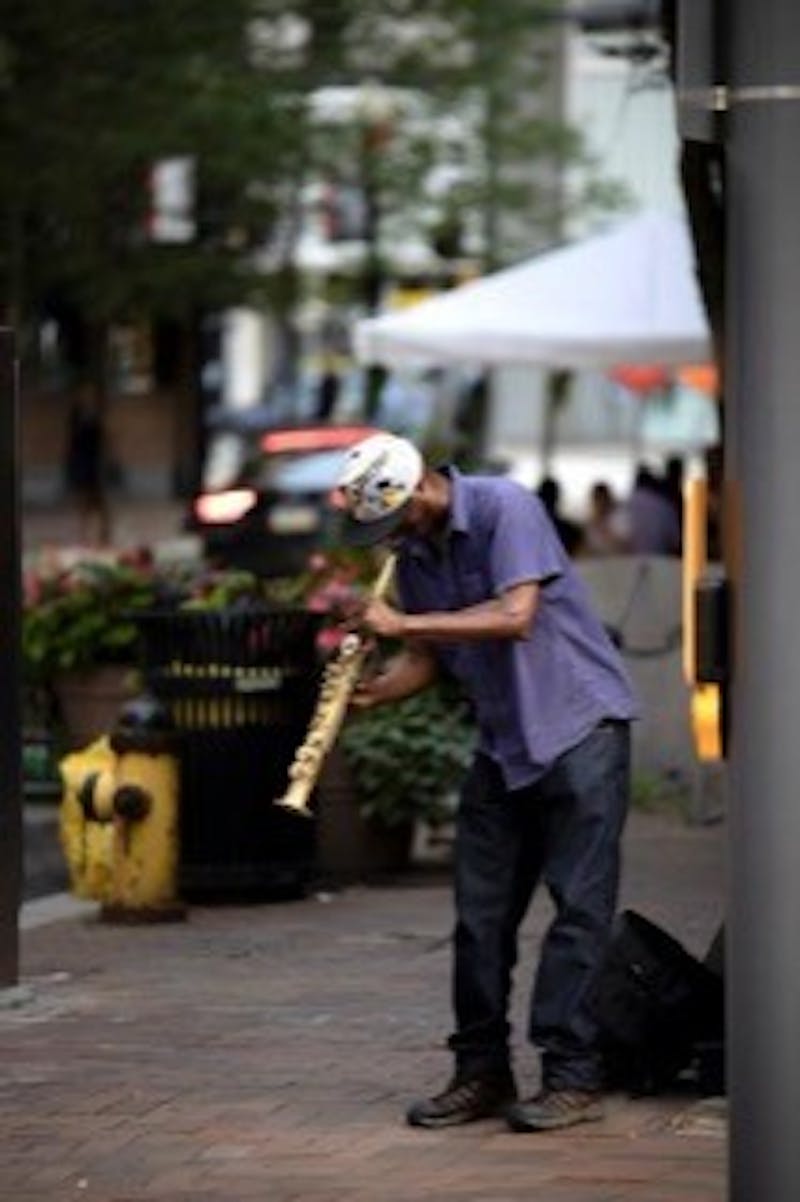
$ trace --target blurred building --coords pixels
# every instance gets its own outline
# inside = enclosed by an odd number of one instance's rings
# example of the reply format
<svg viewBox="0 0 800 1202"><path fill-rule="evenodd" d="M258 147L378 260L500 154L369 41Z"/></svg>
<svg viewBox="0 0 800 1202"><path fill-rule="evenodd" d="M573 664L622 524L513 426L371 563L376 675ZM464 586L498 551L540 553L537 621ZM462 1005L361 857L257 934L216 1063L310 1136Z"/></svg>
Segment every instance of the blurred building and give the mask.
<svg viewBox="0 0 800 1202"><path fill-rule="evenodd" d="M588 165L566 172L565 195L578 194L590 176L619 190L620 206L605 213L565 204L562 239L580 238L640 208L684 212L678 172L678 140L673 89L669 78L667 52L659 24L659 4L650 2L609 4L585 2L568 6L576 18L559 24L562 87L560 101L565 119L581 133L588 153ZM487 438L490 458L509 464L514 475L534 487L545 474L555 476L561 484L566 510L581 517L591 484L603 479L621 496L629 492L639 461L658 466L673 455L689 461L719 440L717 408L710 394L676 379L653 391L632 390L602 374L576 373L569 382L564 400L555 411L550 407L548 372L511 367L495 372Z"/></svg>
<svg viewBox="0 0 800 1202"><path fill-rule="evenodd" d="M621 186L628 204L671 207L681 204L673 165L677 143L671 93L652 3L576 3L558 9L549 25L531 27L532 50L548 59L541 86L519 95L520 111L556 124L565 120L580 131L591 159L582 169L522 161L503 165L500 183L528 187L545 201L535 225L524 207L456 205L452 199L484 169L479 133L484 111L466 96L457 111L437 105L423 91L384 85L371 76L382 64L353 60L352 83L317 87L307 98L314 127L332 143L350 137L350 151L332 158L289 202L268 243L247 252L267 275L289 265L299 276L299 297L288 347L286 322L264 308L239 307L200 316L194 348L179 346L171 328L126 327L113 331L113 402L108 413L110 445L118 463L114 486L131 496L164 497L191 487L201 452L207 483L225 483L241 457L241 441L205 421L211 412L251 410L275 421L316 416L323 381L337 376L334 416L353 417L363 401L363 383L348 353L351 321L373 308L397 305L472 277L486 261L507 263L586 232L614 215L575 203L575 197L607 182ZM550 406L548 373L510 369L494 372L483 430L483 455L535 484L545 470L560 477L568 506L575 508L587 480L601 475L623 489L632 476L635 457L690 452L713 438L713 409L678 391L645 402L603 377L574 378L556 415ZM65 408L53 384L59 370L51 322L41 330L40 363L53 362L52 380L26 399L23 427L25 500L52 503L62 495ZM194 229L191 210L194 163L171 159L153 168L153 186L165 191L164 214L154 210L151 234L178 240ZM441 411L439 425L457 415L458 396L473 395L475 380L447 372L437 380L407 378L386 395L394 407L399 389ZM288 14L253 24L253 51L273 52L276 37L294 62L303 51L303 21ZM430 148L429 165L410 185L400 172L386 183L386 165L406 162L406 150L424 138ZM408 46L418 30L384 13L384 46ZM457 56L463 51L439 29L442 51Z"/></svg>

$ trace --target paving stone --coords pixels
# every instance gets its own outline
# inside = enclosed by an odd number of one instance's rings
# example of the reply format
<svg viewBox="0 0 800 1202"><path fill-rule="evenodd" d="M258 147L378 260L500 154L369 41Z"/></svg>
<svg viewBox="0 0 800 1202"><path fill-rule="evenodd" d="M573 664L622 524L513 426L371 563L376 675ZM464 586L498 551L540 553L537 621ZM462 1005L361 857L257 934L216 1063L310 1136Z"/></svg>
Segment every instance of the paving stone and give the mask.
<svg viewBox="0 0 800 1202"><path fill-rule="evenodd" d="M606 1120L564 1133L513 1135L497 1119L446 1132L412 1131L402 1121L408 1101L442 1085L452 1070L444 1042L450 1030L448 937L453 915L448 880L345 890L326 902L193 908L185 925L145 929L115 928L78 915L23 931L23 982L34 994L30 1003L0 1011L0 1198L23 1202L256 1202L531 1202L721 1202L725 1192L725 1114L721 1107L699 1106L686 1094L634 1100L618 1094L608 1099ZM624 902L650 915L698 953L710 941L723 912L724 829L686 827L670 819L636 816L628 832ZM537 1085L537 1058L523 1041L527 992L550 907L540 898L527 919L521 941L514 1012L517 1072L525 1092Z"/></svg>

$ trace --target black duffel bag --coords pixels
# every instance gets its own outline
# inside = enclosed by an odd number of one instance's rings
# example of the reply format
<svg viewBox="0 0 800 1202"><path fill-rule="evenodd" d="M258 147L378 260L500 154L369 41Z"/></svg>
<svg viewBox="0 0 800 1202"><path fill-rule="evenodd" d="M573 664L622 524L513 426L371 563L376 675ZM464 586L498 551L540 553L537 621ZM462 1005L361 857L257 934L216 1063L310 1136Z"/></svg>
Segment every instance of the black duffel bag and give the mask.
<svg viewBox="0 0 800 1202"><path fill-rule="evenodd" d="M668 1087L694 1060L698 1047L723 1042L724 1008L722 979L662 929L635 911L626 910L618 917L604 964L595 987L593 999L608 1086L638 1093L656 1093Z"/></svg>

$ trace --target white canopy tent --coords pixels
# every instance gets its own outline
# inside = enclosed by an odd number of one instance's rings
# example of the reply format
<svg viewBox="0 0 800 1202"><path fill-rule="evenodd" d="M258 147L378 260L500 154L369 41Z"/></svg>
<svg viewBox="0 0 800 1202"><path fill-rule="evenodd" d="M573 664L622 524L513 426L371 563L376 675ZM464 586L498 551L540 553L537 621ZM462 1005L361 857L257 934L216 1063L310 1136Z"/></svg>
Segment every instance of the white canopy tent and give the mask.
<svg viewBox="0 0 800 1202"><path fill-rule="evenodd" d="M479 366L526 364L575 369L604 369L622 363L695 363L710 357L710 336L694 271L694 253L684 218L657 212L646 212L624 221L609 231L531 259L455 289L402 312L358 321L354 331L354 349L360 361L393 367L454 362Z"/></svg>

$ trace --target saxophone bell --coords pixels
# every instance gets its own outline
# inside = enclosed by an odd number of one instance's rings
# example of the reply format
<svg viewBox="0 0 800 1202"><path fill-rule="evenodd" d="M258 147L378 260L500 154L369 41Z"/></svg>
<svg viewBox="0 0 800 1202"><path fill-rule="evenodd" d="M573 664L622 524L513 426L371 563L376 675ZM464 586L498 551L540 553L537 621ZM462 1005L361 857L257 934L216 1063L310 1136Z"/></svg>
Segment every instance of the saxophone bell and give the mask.
<svg viewBox="0 0 800 1202"><path fill-rule="evenodd" d="M275 799L274 805L307 819L311 819L315 816L307 803L307 794L302 781L292 781L286 793L280 798Z"/></svg>

